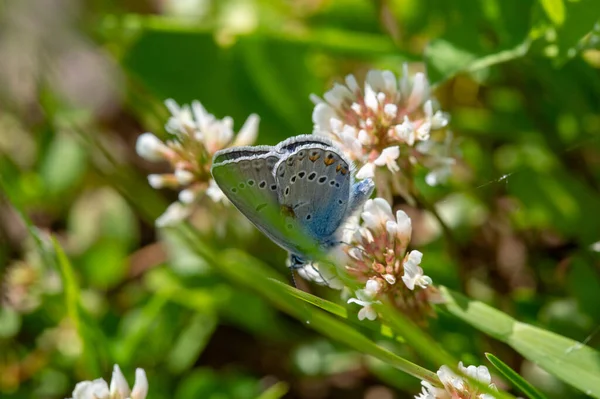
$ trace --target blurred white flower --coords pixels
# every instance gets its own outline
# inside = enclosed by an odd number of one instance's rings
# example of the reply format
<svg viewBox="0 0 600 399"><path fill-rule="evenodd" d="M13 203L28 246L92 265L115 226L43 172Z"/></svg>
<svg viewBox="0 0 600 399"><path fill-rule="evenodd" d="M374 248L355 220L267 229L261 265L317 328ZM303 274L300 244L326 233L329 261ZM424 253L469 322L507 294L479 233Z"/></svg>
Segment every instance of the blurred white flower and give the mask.
<svg viewBox="0 0 600 399"><path fill-rule="evenodd" d="M171 226L187 218L191 212L191 209L182 203L180 202L173 202L167 209L163 214L156 219L155 223L157 227L162 227Z"/></svg>
<svg viewBox="0 0 600 399"><path fill-rule="evenodd" d="M425 156L422 160L423 165L427 167L429 171L425 178L427 184L431 186L435 186L446 182L452 172L452 168L457 161L454 157L458 150L454 141L452 132L448 130L445 140L441 142L432 140L421 142L416 145L416 150Z"/></svg>
<svg viewBox="0 0 600 399"><path fill-rule="evenodd" d="M390 204L381 198L367 200L360 216L362 223L355 225L351 233L344 238L348 244L345 248L346 256L346 269L361 280L366 282L365 288L356 291L356 298L352 298L347 302L362 305L361 315L372 320L375 315L371 305L380 296L393 299L396 306L415 318L420 318L430 311L430 301L435 290L431 287L432 279L424 275L419 265L423 254L415 250L407 254L406 250L410 240L412 231L410 218L400 209L394 216ZM400 278L405 284L396 284Z"/></svg>
<svg viewBox="0 0 600 399"><path fill-rule="evenodd" d="M136 151L141 157L146 159L150 161L160 161L166 158L170 155L170 151L168 147L159 139L151 133L147 132L139 136L136 143Z"/></svg>
<svg viewBox="0 0 600 399"><path fill-rule="evenodd" d="M430 154L417 150L415 144L437 142L437 138L433 140L431 132L445 128L448 124L449 118L447 114L435 108L434 103L430 97L429 82L423 73L409 75L406 63L400 80L390 71L370 70L367 74L363 88L359 85L353 75L347 75L344 85L335 83L333 88L324 94L323 99L311 94L315 107L313 112L314 134L326 136L332 139L359 168L357 178L361 179L374 176L381 173L381 168L386 167L393 175L414 162L425 164ZM389 183L390 175L384 179L376 179L379 185Z"/></svg>
<svg viewBox="0 0 600 399"><path fill-rule="evenodd" d="M212 178L210 170L213 155L217 151L227 147L253 144L258 134L259 117L254 114L249 116L238 134L234 134L232 117L219 119L207 112L200 102L194 101L189 105L181 106L171 99L166 99L165 104L171 114L165 126L166 131L173 137L165 142L151 133L145 133L139 136L136 145L136 151L142 157L150 161L166 161L170 163L174 173L148 175L149 184L155 189L164 188L182 189L179 195L179 202L172 204L156 222L157 226L169 225L189 216L192 206L204 193L214 202L229 203Z"/></svg>
<svg viewBox="0 0 600 399"><path fill-rule="evenodd" d="M77 383L72 394L72 399L145 399L148 392L148 382L144 370L140 368L136 369L136 373L135 382L132 390L130 391L129 386L122 373L118 365L114 365L110 387L104 379L98 379L91 381L85 381Z"/></svg>
<svg viewBox="0 0 600 399"><path fill-rule="evenodd" d="M426 381L422 381L422 392L414 397L417 399L494 399L493 395L483 393L476 387L471 386L468 380L461 376L456 374L448 367L443 364L437 372L438 377L444 388L435 387L430 383ZM495 385L491 381L491 376L486 366L472 366L464 367L462 362L459 362L458 368L461 373L470 377L489 387L491 389L496 390Z"/></svg>

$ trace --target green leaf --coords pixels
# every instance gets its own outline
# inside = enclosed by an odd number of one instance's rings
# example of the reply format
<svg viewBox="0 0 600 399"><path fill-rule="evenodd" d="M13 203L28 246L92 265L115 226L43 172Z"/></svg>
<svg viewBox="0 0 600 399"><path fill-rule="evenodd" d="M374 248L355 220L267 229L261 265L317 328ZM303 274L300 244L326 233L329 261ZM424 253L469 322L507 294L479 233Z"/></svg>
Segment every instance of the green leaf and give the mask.
<svg viewBox="0 0 600 399"><path fill-rule="evenodd" d="M506 343L526 358L565 382L596 398L600 398L600 353L581 343L546 330L523 323L518 322L509 316L481 302L468 299L462 295L452 291L445 287L439 288L446 301L444 308L448 312L483 332L497 339Z"/></svg>
<svg viewBox="0 0 600 399"><path fill-rule="evenodd" d="M40 173L43 180L48 191L51 195L57 195L76 185L86 169L86 160L87 154L75 138L68 134L64 133L59 133L54 139L49 147L42 164L40 168Z"/></svg>
<svg viewBox="0 0 600 399"><path fill-rule="evenodd" d="M532 399L546 399L545 395L544 395L533 386L516 372L494 355L490 353L485 353L486 357L499 372L518 389L528 397Z"/></svg>
<svg viewBox="0 0 600 399"><path fill-rule="evenodd" d="M257 399L278 399L283 397L289 390L289 385L284 382L278 382L273 385L263 392Z"/></svg>
<svg viewBox="0 0 600 399"><path fill-rule="evenodd" d="M198 234L193 230L184 225L179 227L177 231L187 243L192 248L210 264L216 270L235 282L256 291L280 309L301 321L308 327L335 341L340 342L360 352L377 358L419 379L428 381L435 385L439 384L437 377L434 373L415 364L376 344L365 336L340 320L318 309L306 307L304 302L292 295L279 284L274 283L271 279L275 279L277 275L272 269L253 258L242 252L233 250L223 252L218 256L203 244Z"/></svg>
<svg viewBox="0 0 600 399"><path fill-rule="evenodd" d="M155 295L134 316L133 322L127 323L127 319L123 319L121 324L127 327L122 336L122 340L118 342L114 351L114 357L119 364L133 364L136 352L138 351L144 339L148 339L148 331L156 321L160 313L168 300L164 297L159 295Z"/></svg>
<svg viewBox="0 0 600 399"><path fill-rule="evenodd" d="M532 1L516 0L491 0L486 2L476 3L465 0L458 0L449 4L449 16L447 22L446 33L435 39L430 41L425 50L424 56L430 81L436 84L451 78L461 72L475 72L483 70L497 64L505 62L524 56L529 49L530 41L528 36L530 28L530 16L532 12ZM493 45L482 33L478 27L484 20L489 26L490 33L494 36Z"/></svg>
<svg viewBox="0 0 600 399"><path fill-rule="evenodd" d="M54 236L51 239L56 255L65 294L65 301L68 315L82 341L83 347L83 358L86 364L88 372L92 375L98 375L100 372L100 366L98 357L96 347L91 338L91 333L86 323L89 319L85 315L80 303L80 292L72 266L62 247Z"/></svg>
<svg viewBox="0 0 600 399"><path fill-rule="evenodd" d="M187 326L181 332L174 344L167 358L167 366L171 372L178 374L182 373L186 370L191 369L211 338L217 326L217 318L211 314L207 314L195 313Z"/></svg>
<svg viewBox="0 0 600 399"><path fill-rule="evenodd" d="M279 285L283 290L288 292L293 296L337 316L344 318L348 318L347 310L343 307L339 305L321 298L300 290L283 283L275 279L271 279L272 282Z"/></svg>
<svg viewBox="0 0 600 399"><path fill-rule="evenodd" d="M559 26L563 24L565 19L565 6L563 0L539 0L541 5L549 19L556 25Z"/></svg>

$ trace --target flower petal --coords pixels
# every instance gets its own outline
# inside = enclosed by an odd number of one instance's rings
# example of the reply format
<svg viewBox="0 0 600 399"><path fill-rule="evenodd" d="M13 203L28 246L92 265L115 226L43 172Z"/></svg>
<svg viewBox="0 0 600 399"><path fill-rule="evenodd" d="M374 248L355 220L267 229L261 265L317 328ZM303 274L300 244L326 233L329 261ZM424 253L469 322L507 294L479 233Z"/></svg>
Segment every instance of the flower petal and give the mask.
<svg viewBox="0 0 600 399"><path fill-rule="evenodd" d="M131 399L145 399L148 393L148 383L145 371L141 368L137 368L136 373L135 382L131 394Z"/></svg>
<svg viewBox="0 0 600 399"><path fill-rule="evenodd" d="M375 173L375 165L372 163L366 163L356 174L356 178L361 180L364 179L374 177Z"/></svg>
<svg viewBox="0 0 600 399"><path fill-rule="evenodd" d="M116 363L113 368L113 371L110 386L110 391L111 399L125 399L129 398L131 392L129 386L118 365Z"/></svg>
<svg viewBox="0 0 600 399"><path fill-rule="evenodd" d="M255 114L251 114L246 120L244 124L237 135L233 143L233 146L244 146L251 145L255 142L258 135L258 127L260 120L259 116Z"/></svg>

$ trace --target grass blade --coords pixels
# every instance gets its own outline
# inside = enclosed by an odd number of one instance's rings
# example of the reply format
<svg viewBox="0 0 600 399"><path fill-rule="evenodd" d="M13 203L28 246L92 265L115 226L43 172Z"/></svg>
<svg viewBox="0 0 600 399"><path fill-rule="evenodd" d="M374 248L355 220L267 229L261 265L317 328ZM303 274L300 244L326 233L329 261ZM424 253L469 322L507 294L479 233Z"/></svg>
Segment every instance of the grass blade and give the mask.
<svg viewBox="0 0 600 399"><path fill-rule="evenodd" d="M486 353L485 355L490 362L512 385L519 390L529 398L532 399L546 399L546 396L544 395L533 386L516 372L494 355L490 353Z"/></svg>

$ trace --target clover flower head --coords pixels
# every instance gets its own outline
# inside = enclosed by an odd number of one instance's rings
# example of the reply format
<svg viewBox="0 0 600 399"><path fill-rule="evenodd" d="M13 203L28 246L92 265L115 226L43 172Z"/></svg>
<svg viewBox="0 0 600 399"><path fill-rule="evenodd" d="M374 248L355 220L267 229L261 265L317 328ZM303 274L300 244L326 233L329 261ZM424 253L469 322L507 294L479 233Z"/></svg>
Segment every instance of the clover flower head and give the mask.
<svg viewBox="0 0 600 399"><path fill-rule="evenodd" d="M137 138L136 151L143 158L153 162L166 161L171 165L173 172L164 174L149 174L148 183L155 189L166 188L180 189L179 201L171 205L165 213L157 219L157 225L162 226L170 225L190 215L192 205L205 194L213 201L227 203L225 197L212 178L210 170L213 155L217 151L226 147L250 145L255 142L258 132L259 117L253 114L249 116L237 135L233 132L233 120L229 117L219 119L207 112L200 102L194 101L189 105L181 106L171 99L164 101L171 114L164 128L171 136L169 140L163 141L151 133L144 133Z"/></svg>
<svg viewBox="0 0 600 399"><path fill-rule="evenodd" d="M371 305L383 297L390 298L397 307L417 318L430 311L429 298L433 291L431 278L424 274L420 264L423 254L418 251L407 252L407 247L410 241L412 232L411 221L407 214L400 210L394 214L389 203L380 197L366 201L360 216L361 222L356 224L348 237L348 245L344 246L346 254L346 269L360 280L366 283L364 289L356 290L356 298L352 298L347 302L362 305L361 313L371 321L376 315Z"/></svg>
<svg viewBox="0 0 600 399"><path fill-rule="evenodd" d="M420 143L438 142L432 138L432 132L440 131L448 125L449 119L447 114L436 108L435 102L430 96L430 86L425 74L420 72L410 75L406 63L400 78L390 71L372 70L368 72L362 88L353 75L348 75L345 80L345 84L336 84L320 98L314 95L310 96L315 104L313 115L313 133L331 138L359 167L357 178L361 179L381 174L388 176L387 180L413 163L430 164L438 157L435 153L429 154L418 150ZM429 178L428 183L438 183L441 179L436 180ZM375 179L379 182L378 189L382 179ZM390 181L383 180L386 185Z"/></svg>
<svg viewBox="0 0 600 399"><path fill-rule="evenodd" d="M98 379L91 381L85 381L77 383L72 394L72 399L145 399L148 393L148 381L144 370L140 368L136 368L136 374L135 381L132 391L129 386L118 365L114 365L110 387L104 379Z"/></svg>
<svg viewBox="0 0 600 399"><path fill-rule="evenodd" d="M444 388L435 387L430 383L426 381L422 381L422 392L414 397L417 399L493 399L493 396L482 392L462 376L455 373L448 367L443 364L437 372L438 377ZM492 389L496 390L495 385L491 381L491 376L486 366L472 366L464 367L462 362L459 362L458 369L461 373L476 380Z"/></svg>

